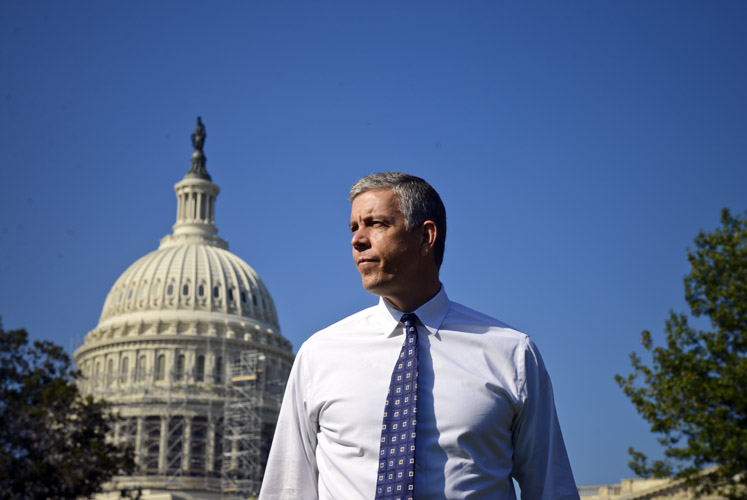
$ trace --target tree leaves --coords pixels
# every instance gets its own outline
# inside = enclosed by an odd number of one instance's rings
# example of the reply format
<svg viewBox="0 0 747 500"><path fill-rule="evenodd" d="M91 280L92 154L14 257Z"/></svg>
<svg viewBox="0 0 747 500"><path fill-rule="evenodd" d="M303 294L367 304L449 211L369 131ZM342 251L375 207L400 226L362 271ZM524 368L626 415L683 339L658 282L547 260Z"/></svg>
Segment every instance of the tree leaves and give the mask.
<svg viewBox="0 0 747 500"><path fill-rule="evenodd" d="M105 402L81 396L75 384L78 373L74 371L69 357L62 348L48 341L36 341L29 347L27 331L23 330L3 331L0 325L0 490L6 499L71 499L90 496L101 491L101 485L115 474L132 472L134 468L133 451L108 442L107 436L116 420Z"/></svg>
<svg viewBox="0 0 747 500"><path fill-rule="evenodd" d="M650 366L646 365L636 353L631 354L632 373L626 376L616 375L617 382L639 412L650 424L651 431L662 435L659 441L664 448L665 460L649 461L646 455L631 448L629 467L641 477L665 477L673 474L688 479L688 483L702 493L718 490L729 498L744 498L747 484L747 401L747 220L743 217L733 217L725 208L721 215L721 227L711 233L700 231L695 240L695 250L687 250L691 271L684 279L685 297L694 317L706 316L711 320L712 331L700 331L690 327L686 315L671 312L665 324L665 345L654 347L649 331L643 331L641 343L651 357ZM701 469L713 465L719 465L713 472L703 476Z"/></svg>

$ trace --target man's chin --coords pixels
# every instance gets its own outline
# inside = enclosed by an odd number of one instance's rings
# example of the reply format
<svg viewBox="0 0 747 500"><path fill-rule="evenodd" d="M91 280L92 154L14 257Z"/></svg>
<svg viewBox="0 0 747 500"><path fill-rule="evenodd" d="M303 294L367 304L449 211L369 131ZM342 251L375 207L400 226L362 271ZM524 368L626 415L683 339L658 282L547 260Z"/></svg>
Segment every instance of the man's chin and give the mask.
<svg viewBox="0 0 747 500"><path fill-rule="evenodd" d="M376 280L367 280L364 276L362 279L362 285L365 291L377 296L382 296L385 292L384 287L382 283Z"/></svg>

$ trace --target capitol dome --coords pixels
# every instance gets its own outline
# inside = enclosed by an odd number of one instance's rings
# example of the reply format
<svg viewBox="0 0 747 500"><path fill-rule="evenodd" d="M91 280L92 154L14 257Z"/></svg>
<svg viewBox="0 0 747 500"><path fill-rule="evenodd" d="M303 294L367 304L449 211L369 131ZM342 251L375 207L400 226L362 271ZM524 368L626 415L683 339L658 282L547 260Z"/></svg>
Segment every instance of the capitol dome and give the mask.
<svg viewBox="0 0 747 500"><path fill-rule="evenodd" d="M141 321L151 318L163 319L184 317L187 312L194 319L224 315L229 320L236 320L240 317L271 333L279 330L277 315L272 299L267 289L255 271L237 256L220 247L202 244L162 244L161 248L150 253L135 262L118 278L106 299L98 327L103 329L129 323L133 319Z"/></svg>
<svg viewBox="0 0 747 500"><path fill-rule="evenodd" d="M143 497L196 499L247 498L258 491L293 356L290 343L281 333L273 298L256 272L242 259L228 251L228 243L218 236L214 221L215 203L219 190L205 168L206 160L203 150L206 134L200 118L192 139L194 150L189 171L174 187L177 198L177 219L172 233L162 238L157 249L132 263L114 283L105 300L99 321L73 355L82 375L81 392L106 399L120 416L111 439L134 448L138 470L133 476L117 476L100 498L116 498L121 487L143 489Z"/></svg>

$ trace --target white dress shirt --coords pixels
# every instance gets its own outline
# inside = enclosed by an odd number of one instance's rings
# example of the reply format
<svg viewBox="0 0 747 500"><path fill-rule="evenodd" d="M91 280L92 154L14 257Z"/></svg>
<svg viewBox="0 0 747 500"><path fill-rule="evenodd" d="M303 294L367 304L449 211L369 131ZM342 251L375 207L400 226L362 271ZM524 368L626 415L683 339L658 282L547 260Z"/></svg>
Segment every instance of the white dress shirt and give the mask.
<svg viewBox="0 0 747 500"><path fill-rule="evenodd" d="M419 358L415 488L415 499L516 499L512 477L517 479L524 499L579 499L556 415L550 380L536 347L526 335L496 320L457 303L450 302L443 288L435 297L414 312L418 316ZM313 335L299 349L287 386L259 499L373 500L375 494L382 416L392 370L404 338L404 329L399 320L402 314L381 299L378 305L359 312Z"/></svg>

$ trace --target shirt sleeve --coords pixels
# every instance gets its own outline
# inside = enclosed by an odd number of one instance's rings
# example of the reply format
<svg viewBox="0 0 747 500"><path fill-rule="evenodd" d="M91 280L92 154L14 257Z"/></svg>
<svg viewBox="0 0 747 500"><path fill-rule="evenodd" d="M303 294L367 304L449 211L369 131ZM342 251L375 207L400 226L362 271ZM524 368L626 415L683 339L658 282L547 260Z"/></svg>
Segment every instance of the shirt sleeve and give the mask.
<svg viewBox="0 0 747 500"><path fill-rule="evenodd" d="M306 368L306 357L302 346L294 362L286 388L259 496L259 500L284 500L305 499L316 500L318 496L317 484L318 474L316 459L317 425L310 417L307 411L308 403L308 378Z"/></svg>
<svg viewBox="0 0 747 500"><path fill-rule="evenodd" d="M517 364L524 377L523 397L524 403L515 419L513 428L514 454L512 475L516 478L521 489L521 500L543 500L580 499L572 473L557 416L551 383L542 359L535 345L525 336L525 344L518 354Z"/></svg>

